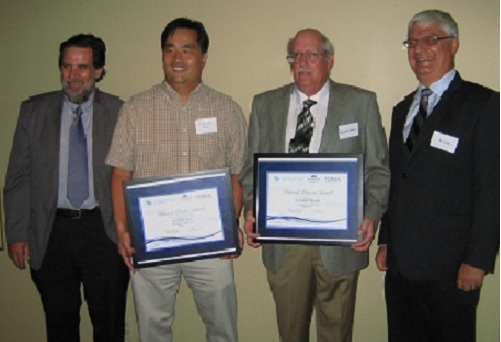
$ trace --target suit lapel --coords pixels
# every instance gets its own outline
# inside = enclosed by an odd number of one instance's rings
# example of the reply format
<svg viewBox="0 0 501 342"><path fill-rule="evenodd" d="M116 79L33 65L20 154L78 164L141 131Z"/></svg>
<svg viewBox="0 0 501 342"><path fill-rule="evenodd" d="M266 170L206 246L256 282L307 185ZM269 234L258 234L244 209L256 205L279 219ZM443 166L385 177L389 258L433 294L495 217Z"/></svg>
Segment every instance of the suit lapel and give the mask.
<svg viewBox="0 0 501 342"><path fill-rule="evenodd" d="M269 139L274 141L270 143L270 147L275 147L276 152L281 153L287 152L285 146L285 142L287 123L288 113L290 101L290 95L294 88L290 85L283 88L283 92L273 101L270 107L271 111L267 116L272 121L269 127L273 127L273 131Z"/></svg>
<svg viewBox="0 0 501 342"><path fill-rule="evenodd" d="M408 148L405 144L403 137L403 133L405 122L411 106L415 92L413 92L405 97L402 103L396 107L395 106L393 117L392 116L391 134L390 139L392 143L391 145L399 149L402 149L403 152L407 157L411 154Z"/></svg>
<svg viewBox="0 0 501 342"><path fill-rule="evenodd" d="M107 132L113 125L107 122L110 116L105 115L105 110L100 90L96 89L94 96L92 127L92 160L95 196L97 200L101 197L99 192L101 188L100 183L104 176L103 173L104 171L102 166L106 157L107 149L102 147L105 146L105 138L108 132Z"/></svg>
<svg viewBox="0 0 501 342"><path fill-rule="evenodd" d="M100 138L103 137L105 126L105 118L103 105L101 103L101 99L100 92L96 89L95 91L93 107L92 126L92 137L93 141L92 152L92 160L97 161L102 159L102 149L97 147L101 144ZM96 168L94 162L94 177Z"/></svg>
<svg viewBox="0 0 501 342"><path fill-rule="evenodd" d="M57 201L57 193L59 181L59 166L60 144L62 105L63 94L62 92L56 93L47 100L46 106L40 106L45 111L46 123L46 133L45 140L46 148L45 169L46 175L51 175L48 188L51 192L50 196L52 201Z"/></svg>
<svg viewBox="0 0 501 342"><path fill-rule="evenodd" d="M329 99L326 118L319 149L319 153L324 153L332 150L332 144L333 136L335 141L339 140L339 127L342 120L342 113L347 113L345 95L342 89L336 86L335 81L329 80Z"/></svg>
<svg viewBox="0 0 501 342"><path fill-rule="evenodd" d="M458 72L447 89L442 95L440 101L436 105L426 120L422 128L421 132L413 150L411 154L413 155L418 152L421 147L425 145L430 143L433 134L435 130L442 120L447 116L450 111L450 102L454 94L460 86L462 81Z"/></svg>

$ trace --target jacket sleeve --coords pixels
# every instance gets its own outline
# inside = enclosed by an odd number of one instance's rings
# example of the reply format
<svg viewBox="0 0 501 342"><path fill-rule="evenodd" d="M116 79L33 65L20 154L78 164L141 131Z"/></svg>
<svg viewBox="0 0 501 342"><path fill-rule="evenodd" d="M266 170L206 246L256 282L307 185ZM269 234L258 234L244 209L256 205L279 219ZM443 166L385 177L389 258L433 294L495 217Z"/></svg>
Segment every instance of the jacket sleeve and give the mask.
<svg viewBox="0 0 501 342"><path fill-rule="evenodd" d="M5 182L4 193L5 225L6 240L8 244L16 242L28 242L30 216L31 178L31 174L30 155L31 151L30 140L28 130L28 118L32 109L31 101L24 101L21 106L20 113L15 131Z"/></svg>
<svg viewBox="0 0 501 342"><path fill-rule="evenodd" d="M473 199L472 222L469 240L463 262L475 267L483 269L489 272L493 272L496 256L499 249L500 231L500 218L499 214L500 202L499 191L500 187L499 178L500 152L499 135L500 119L499 114L500 102L499 93L490 91L490 96L479 104L478 122L475 128L473 144Z"/></svg>
<svg viewBox="0 0 501 342"><path fill-rule="evenodd" d="M376 222L380 220L383 213L387 207L389 191L390 175L388 159L388 147L387 138L383 127L375 94L371 94L368 101L367 110L366 137L365 146L364 161L365 201L364 216Z"/></svg>

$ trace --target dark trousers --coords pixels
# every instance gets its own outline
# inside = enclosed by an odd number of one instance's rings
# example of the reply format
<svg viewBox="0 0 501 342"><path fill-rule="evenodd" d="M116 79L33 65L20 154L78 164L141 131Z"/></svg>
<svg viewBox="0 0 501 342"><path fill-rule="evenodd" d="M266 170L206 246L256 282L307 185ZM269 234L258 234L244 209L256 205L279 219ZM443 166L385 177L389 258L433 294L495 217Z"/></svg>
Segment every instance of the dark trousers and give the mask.
<svg viewBox="0 0 501 342"><path fill-rule="evenodd" d="M95 342L124 342L125 324L126 296L129 279L129 273L117 251L117 247L106 235L100 212L96 211L77 219L56 216L46 253L42 266L39 270L31 270L31 275L41 296L46 319L47 338L49 342L76 342L80 340L79 334L81 298L81 286L83 286L84 298L87 302L90 318L93 325L93 336Z"/></svg>
<svg viewBox="0 0 501 342"><path fill-rule="evenodd" d="M388 334L390 342L471 342L476 340L476 311L479 299L480 290L466 292L457 288L455 279L426 281L407 279L400 274L388 271L385 280L386 301L388 321Z"/></svg>

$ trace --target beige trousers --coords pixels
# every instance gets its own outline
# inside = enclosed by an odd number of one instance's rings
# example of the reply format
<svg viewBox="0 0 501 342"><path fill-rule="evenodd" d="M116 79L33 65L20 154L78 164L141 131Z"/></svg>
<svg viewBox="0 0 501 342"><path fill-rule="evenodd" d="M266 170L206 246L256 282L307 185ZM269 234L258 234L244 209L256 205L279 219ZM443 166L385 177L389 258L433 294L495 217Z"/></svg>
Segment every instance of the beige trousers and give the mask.
<svg viewBox="0 0 501 342"><path fill-rule="evenodd" d="M276 304L276 311L280 340L284 342L309 342L309 331L312 313L314 306L316 311L317 337L317 342L348 342L352 340L352 333L357 286L359 271L343 276L333 276L323 267L319 247L311 245L286 245L284 265L275 273L267 272L269 284Z"/></svg>

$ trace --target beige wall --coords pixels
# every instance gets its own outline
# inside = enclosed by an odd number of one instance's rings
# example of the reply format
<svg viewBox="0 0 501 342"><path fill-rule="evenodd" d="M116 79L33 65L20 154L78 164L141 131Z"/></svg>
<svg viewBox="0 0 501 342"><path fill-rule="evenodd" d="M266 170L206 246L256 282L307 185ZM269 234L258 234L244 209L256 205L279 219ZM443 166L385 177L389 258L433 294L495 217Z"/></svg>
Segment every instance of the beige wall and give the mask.
<svg viewBox="0 0 501 342"><path fill-rule="evenodd" d="M417 85L408 67L405 51L400 48L405 35L407 22L415 12L428 8L439 8L451 12L460 25L461 46L457 58L457 67L463 76L499 91L499 2L495 0L433 0L413 1L391 0L323 0L181 0L85 0L0 0L0 7L0 147L0 186L2 186L20 102L30 95L58 88L57 52L59 43L75 33L91 32L103 38L108 46L107 75L100 88L119 95L124 99L162 80L159 40L160 33L167 22L179 16L187 16L204 22L211 38L208 62L203 80L215 88L229 94L249 113L253 94L290 82L285 55L285 43L299 28L317 27L332 39L336 50L333 77L337 81L354 84L377 92L384 123L388 132L392 106ZM41 304L28 272L15 269L5 251L0 253L0 341L41 341L45 333ZM239 299L239 329L242 342L277 341L273 302L268 290L259 250L252 250L247 246L242 257L234 263ZM386 341L385 313L382 286L383 276L372 263L360 276L354 340L359 341ZM485 283L479 308L478 325L478 341L499 341L499 268L498 264L495 276L489 276ZM194 307L189 289L184 285L177 300L177 315L174 328L176 341L204 341L204 329ZM128 341L138 341L131 299L128 311ZM83 312L82 341L91 341L91 330L87 313Z"/></svg>

